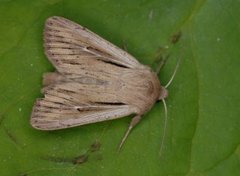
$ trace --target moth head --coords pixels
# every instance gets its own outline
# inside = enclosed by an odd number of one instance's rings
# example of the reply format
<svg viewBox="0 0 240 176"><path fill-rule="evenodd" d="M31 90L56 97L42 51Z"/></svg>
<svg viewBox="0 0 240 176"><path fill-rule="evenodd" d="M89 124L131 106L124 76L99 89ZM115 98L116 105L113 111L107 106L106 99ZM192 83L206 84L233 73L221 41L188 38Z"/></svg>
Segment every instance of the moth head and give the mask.
<svg viewBox="0 0 240 176"><path fill-rule="evenodd" d="M168 91L165 87L161 86L159 98L158 96L158 100L160 100L164 99L168 97Z"/></svg>

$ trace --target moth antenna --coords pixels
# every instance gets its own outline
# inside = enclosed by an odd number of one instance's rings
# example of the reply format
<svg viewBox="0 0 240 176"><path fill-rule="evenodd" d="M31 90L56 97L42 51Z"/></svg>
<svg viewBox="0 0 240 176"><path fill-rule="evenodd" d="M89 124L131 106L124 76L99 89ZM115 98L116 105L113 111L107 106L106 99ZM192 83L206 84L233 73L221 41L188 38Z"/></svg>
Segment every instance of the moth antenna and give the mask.
<svg viewBox="0 0 240 176"><path fill-rule="evenodd" d="M165 100L166 99L162 99L162 101L164 106L164 110L165 114L164 121L163 133L161 143L159 152L159 156L161 157L164 144L166 133L168 119L168 115L167 106Z"/></svg>
<svg viewBox="0 0 240 176"><path fill-rule="evenodd" d="M120 146L119 144L118 153L120 151L122 147L130 133L134 126L135 126L140 122L141 118L141 116L139 115L137 115L134 117L133 118L128 128L128 129L125 134L121 141Z"/></svg>
<svg viewBox="0 0 240 176"><path fill-rule="evenodd" d="M175 76L180 64L180 60L181 60L179 57L177 64L171 77L169 81L164 87L167 88L172 82Z"/></svg>

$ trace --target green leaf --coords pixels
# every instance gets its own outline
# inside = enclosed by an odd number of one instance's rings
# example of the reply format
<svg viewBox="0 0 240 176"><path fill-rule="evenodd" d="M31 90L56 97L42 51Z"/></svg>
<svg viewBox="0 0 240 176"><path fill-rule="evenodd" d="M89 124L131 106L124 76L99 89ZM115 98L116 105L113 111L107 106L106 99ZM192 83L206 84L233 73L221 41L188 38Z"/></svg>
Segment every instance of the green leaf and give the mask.
<svg viewBox="0 0 240 176"><path fill-rule="evenodd" d="M29 1L25 0L19 1L1 0L0 5L0 104L0 167L1 175L7 176L14 175L40 176L45 175L57 176L98 175L106 176L111 175L145 175L198 176L209 175L213 176L240 175L240 123L239 94L240 82L240 52L239 48L240 38L239 8L240 2L232 0L213 0L209 1L199 0L192 1L162 0L121 1L113 0L63 1L55 0ZM42 74L54 70L44 54L43 45L43 29L46 18L54 15L63 16L86 27L120 47L127 47L128 52L135 56L141 63L151 65L154 69L159 55L163 55L158 48L164 48L165 55L169 55L169 59L161 71L160 78L163 85L167 83L173 72L178 58L181 57L181 63L173 82L169 88L169 96L167 100L168 110L168 121L164 145L160 158L159 153L162 138L164 122L164 110L161 102L157 103L151 111L145 115L142 121L132 132L120 153L116 152L118 145L130 121L130 117L58 131L45 132L36 130L31 127L29 121L33 104L37 97L43 97L40 93ZM182 31L178 43L171 42L173 36Z"/></svg>

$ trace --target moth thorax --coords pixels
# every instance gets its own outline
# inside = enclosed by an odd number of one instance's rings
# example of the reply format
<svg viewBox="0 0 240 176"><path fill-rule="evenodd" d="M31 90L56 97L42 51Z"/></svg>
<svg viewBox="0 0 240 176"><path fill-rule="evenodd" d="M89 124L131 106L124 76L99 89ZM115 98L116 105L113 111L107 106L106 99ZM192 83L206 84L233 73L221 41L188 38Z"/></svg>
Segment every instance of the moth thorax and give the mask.
<svg viewBox="0 0 240 176"><path fill-rule="evenodd" d="M164 99L168 97L168 91L165 87L161 86L159 98L157 99L161 100Z"/></svg>

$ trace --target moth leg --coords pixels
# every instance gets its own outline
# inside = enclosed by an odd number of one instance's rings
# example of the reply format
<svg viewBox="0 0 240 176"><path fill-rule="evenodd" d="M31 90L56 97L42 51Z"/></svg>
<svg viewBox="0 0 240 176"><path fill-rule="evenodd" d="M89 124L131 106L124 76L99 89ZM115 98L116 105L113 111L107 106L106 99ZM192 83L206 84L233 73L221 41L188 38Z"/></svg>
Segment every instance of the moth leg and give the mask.
<svg viewBox="0 0 240 176"><path fill-rule="evenodd" d="M166 62L169 57L169 55L165 55L167 56L160 56L159 62L156 70L156 73L159 74L159 73L164 66Z"/></svg>
<svg viewBox="0 0 240 176"><path fill-rule="evenodd" d="M128 52L127 45L127 44L123 39L122 49L126 52Z"/></svg>
<svg viewBox="0 0 240 176"><path fill-rule="evenodd" d="M125 134L121 141L120 145L119 146L118 151L120 151L129 134L135 125L136 126L140 121L142 116L138 115L137 115L134 117L133 118L128 128L128 129Z"/></svg>
<svg viewBox="0 0 240 176"><path fill-rule="evenodd" d="M125 43L123 46L123 50L126 52L128 52L127 45Z"/></svg>

